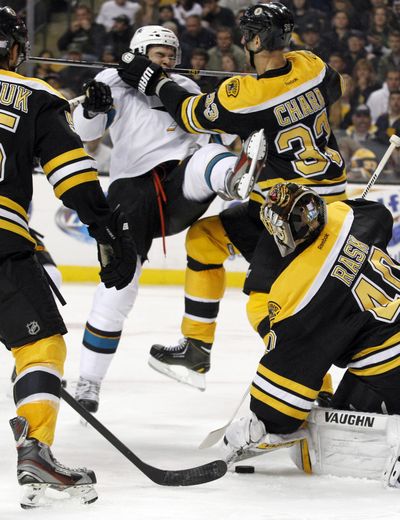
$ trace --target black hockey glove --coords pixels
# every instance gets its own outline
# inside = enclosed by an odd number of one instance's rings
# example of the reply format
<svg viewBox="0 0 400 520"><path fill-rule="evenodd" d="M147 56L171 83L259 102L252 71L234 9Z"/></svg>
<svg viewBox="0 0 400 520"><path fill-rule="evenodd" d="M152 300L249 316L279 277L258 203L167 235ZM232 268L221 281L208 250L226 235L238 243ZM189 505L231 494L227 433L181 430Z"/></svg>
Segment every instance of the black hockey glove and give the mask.
<svg viewBox="0 0 400 520"><path fill-rule="evenodd" d="M113 105L113 99L110 88L107 84L93 80L90 80L83 85L83 92L86 96L85 100L82 104L85 118L90 119L99 113L105 113L111 110Z"/></svg>
<svg viewBox="0 0 400 520"><path fill-rule="evenodd" d="M158 83L163 77L167 77L162 67L154 63L145 56L131 52L127 52L122 55L118 69L118 73L122 80L130 86L146 95L150 96L155 94L155 90Z"/></svg>
<svg viewBox="0 0 400 520"><path fill-rule="evenodd" d="M137 259L137 252L135 244L130 232L128 223L124 215L117 208L106 223L100 224L93 224L89 226L89 234L97 240L98 258L101 266L100 275L101 280L107 288L115 287L117 289L121 289L128 285L132 280L135 274Z"/></svg>

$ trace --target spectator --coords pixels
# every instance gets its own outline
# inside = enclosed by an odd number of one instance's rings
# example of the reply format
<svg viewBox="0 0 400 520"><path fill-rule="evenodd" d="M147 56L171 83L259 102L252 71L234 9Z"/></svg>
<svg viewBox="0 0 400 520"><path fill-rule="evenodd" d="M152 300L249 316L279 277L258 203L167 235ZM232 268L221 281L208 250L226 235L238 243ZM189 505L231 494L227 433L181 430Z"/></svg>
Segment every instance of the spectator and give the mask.
<svg viewBox="0 0 400 520"><path fill-rule="evenodd" d="M114 54L113 47L109 45L106 45L103 50L103 52L101 56L101 61L107 63L114 63L118 62L118 57Z"/></svg>
<svg viewBox="0 0 400 520"><path fill-rule="evenodd" d="M209 30L201 26L201 20L200 16L196 15L192 15L187 17L184 30L182 33L180 41L189 45L192 49L196 48L209 49L215 45L216 41L214 33Z"/></svg>
<svg viewBox="0 0 400 520"><path fill-rule="evenodd" d="M61 80L60 75L54 72L52 72L43 78L44 82L45 81L49 84L55 89L59 92L67 99L71 99L75 96L75 92L68 88L63 88L63 85Z"/></svg>
<svg viewBox="0 0 400 520"><path fill-rule="evenodd" d="M358 148L368 148L368 142L374 140L377 129L377 127L372 123L370 111L367 105L359 105L355 110L352 116L352 125L347 128L343 137L338 136L338 142L341 153L347 163L349 162L351 157Z"/></svg>
<svg viewBox="0 0 400 520"><path fill-rule="evenodd" d="M96 20L97 23L103 25L107 31L111 30L114 26L114 22L117 17L124 16L128 17L128 24L133 25L136 21L136 17L140 10L140 4L126 0L108 0L101 5L99 13Z"/></svg>
<svg viewBox="0 0 400 520"><path fill-rule="evenodd" d="M325 61L329 60L328 59L328 55L325 44L322 38L320 31L320 27L315 23L306 23L302 28L300 35L303 45L300 46L300 48L311 51Z"/></svg>
<svg viewBox="0 0 400 520"><path fill-rule="evenodd" d="M228 28L219 28L216 34L217 43L215 47L208 50L209 57L208 68L210 70L222 70L222 57L228 53L233 55L238 67L238 71L244 71L246 60L244 51L239 47L233 43L233 36L231 30Z"/></svg>
<svg viewBox="0 0 400 520"><path fill-rule="evenodd" d="M235 72L239 70L239 67L237 63L233 54L229 53L222 55L222 57L221 70L227 72L231 73Z"/></svg>
<svg viewBox="0 0 400 520"><path fill-rule="evenodd" d="M348 181L353 182L362 182L366 183L370 178L374 172L378 164L377 158L375 153L371 149L365 148L358 148L352 155L349 161L350 166L348 170Z"/></svg>
<svg viewBox="0 0 400 520"><path fill-rule="evenodd" d="M160 20L159 9L159 0L141 0L141 11L137 15L136 19L137 23L137 28L147 25L158 25Z"/></svg>
<svg viewBox="0 0 400 520"><path fill-rule="evenodd" d="M72 90L75 97L82 93L82 85L88 80L93 78L98 71L98 69L90 69L83 67L67 66L60 71L59 76L62 87ZM68 48L68 51L66 55L66 59L76 61L81 61L83 58L80 45L76 43L71 43Z"/></svg>
<svg viewBox="0 0 400 520"><path fill-rule="evenodd" d="M201 18L202 14L202 9L201 5L193 0L177 0L176 4L174 5L174 9L175 17L182 26L186 25L186 21L189 16L195 15Z"/></svg>
<svg viewBox="0 0 400 520"><path fill-rule="evenodd" d="M53 72L53 65L44 63L40 63L36 65L34 69L33 76L39 78L39 79L43 79L47 76ZM50 50L44 49L40 52L39 57L46 58L54 58L53 54Z"/></svg>
<svg viewBox="0 0 400 520"><path fill-rule="evenodd" d="M166 5L161 5L159 8L159 23L164 26L166 22L173 22L176 24L177 30L177 34L179 37L183 29L183 26L179 24L178 20L175 18L173 6L168 4Z"/></svg>
<svg viewBox="0 0 400 520"><path fill-rule="evenodd" d="M351 99L351 106L354 108L361 104L365 104L368 98L373 91L378 90L381 86L381 84L377 82L375 72L371 62L366 59L360 59L355 65L353 69L353 74L352 74L354 86L353 93Z"/></svg>
<svg viewBox="0 0 400 520"><path fill-rule="evenodd" d="M364 35L361 31L355 30L350 30L347 41L347 48L344 57L346 64L346 72L351 74L355 65L359 60L367 57L367 53L365 49L366 43L366 39Z"/></svg>
<svg viewBox="0 0 400 520"><path fill-rule="evenodd" d="M84 142L84 147L88 153L96 162L97 169L100 175L105 176L109 174L111 154L111 148L102 142L102 137L91 141Z"/></svg>
<svg viewBox="0 0 400 520"><path fill-rule="evenodd" d="M117 59L118 60L122 54L124 52L129 48L129 44L133 35L133 28L130 24L130 18L126 15L118 15L113 19L114 21L110 31L107 34L106 45L112 47L112 52Z"/></svg>
<svg viewBox="0 0 400 520"><path fill-rule="evenodd" d="M400 31L394 31L389 33L388 42L390 53L380 59L378 63L378 77L381 82L383 82L385 78L388 69L400 69Z"/></svg>
<svg viewBox="0 0 400 520"><path fill-rule="evenodd" d="M349 123L348 123L351 112L351 105L350 100L353 93L353 84L352 77L347 74L342 74L342 79L344 83L344 87L342 95L336 102L332 104L329 114L329 122L332 129L346 128Z"/></svg>
<svg viewBox="0 0 400 520"><path fill-rule="evenodd" d="M339 52L335 51L329 54L328 64L341 74L345 73L346 63L344 60L343 55Z"/></svg>
<svg viewBox="0 0 400 520"><path fill-rule="evenodd" d="M395 90L389 93L389 105L388 112L379 116L376 122L377 130L376 139L383 144L389 145L388 144L390 136L394 134L400 135L400 90Z"/></svg>
<svg viewBox="0 0 400 520"><path fill-rule="evenodd" d="M341 11L345 11L349 17L350 21L350 28L359 27L355 14L355 12L354 8L349 0L333 0L332 5L332 11L334 12Z"/></svg>
<svg viewBox="0 0 400 520"><path fill-rule="evenodd" d="M60 51L66 51L71 44L75 44L79 46L85 60L86 59L99 59L102 52L105 39L105 27L92 21L92 11L87 5L79 4L75 7L73 19L69 28L58 40L58 47Z"/></svg>
<svg viewBox="0 0 400 520"><path fill-rule="evenodd" d="M302 30L304 26L310 23L316 23L322 25L324 18L324 16L322 12L315 9L311 8L309 4L309 0L292 0L292 10L294 17L295 22L295 26L294 31L299 34Z"/></svg>
<svg viewBox="0 0 400 520"><path fill-rule="evenodd" d="M367 101L367 104L370 109L371 113L372 121L375 122L380 115L388 111L388 105L389 93L396 90L396 91L400 89L400 71L397 69L388 69L385 81L381 89L375 91L371 93Z"/></svg>
<svg viewBox="0 0 400 520"><path fill-rule="evenodd" d="M344 11L336 11L333 17L332 22L332 29L327 35L328 45L331 52L336 51L344 53L346 50L346 44L350 29L350 19L348 14Z"/></svg>
<svg viewBox="0 0 400 520"><path fill-rule="evenodd" d="M371 34L378 34L381 36L383 44L387 47L390 28L388 17L388 12L386 7L377 7L373 9L370 26L368 32Z"/></svg>
<svg viewBox="0 0 400 520"><path fill-rule="evenodd" d="M229 8L219 6L219 0L203 0L203 13L202 15L203 21L207 22L208 26L216 32L220 27L226 27L233 28L236 22L235 17L233 11Z"/></svg>
<svg viewBox="0 0 400 520"><path fill-rule="evenodd" d="M207 67L209 56L206 50L199 48L193 50L191 55L190 62L190 68L197 70L205 70ZM190 76L193 81L195 81L203 93L211 92L215 87L217 82L216 82L215 78L202 76L197 74Z"/></svg>
<svg viewBox="0 0 400 520"><path fill-rule="evenodd" d="M400 0L393 0L392 7L392 19L397 28L398 27L400 26Z"/></svg>

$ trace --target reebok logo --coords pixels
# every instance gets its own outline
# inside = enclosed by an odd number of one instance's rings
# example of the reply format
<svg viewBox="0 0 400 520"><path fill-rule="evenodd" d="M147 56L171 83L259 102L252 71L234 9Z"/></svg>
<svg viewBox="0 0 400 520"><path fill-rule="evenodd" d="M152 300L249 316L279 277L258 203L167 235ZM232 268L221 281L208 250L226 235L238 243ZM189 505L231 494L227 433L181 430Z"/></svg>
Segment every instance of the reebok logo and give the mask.
<svg viewBox="0 0 400 520"><path fill-rule="evenodd" d="M344 424L359 426L365 427L372 428L374 424L375 418L367 416L357 415L345 413L331 412L325 412L325 422L329 423Z"/></svg>
<svg viewBox="0 0 400 520"><path fill-rule="evenodd" d="M144 72L139 82L138 86L138 90L141 92L145 94L146 89L148 85L149 81L154 73L154 71L151 67L147 67Z"/></svg>

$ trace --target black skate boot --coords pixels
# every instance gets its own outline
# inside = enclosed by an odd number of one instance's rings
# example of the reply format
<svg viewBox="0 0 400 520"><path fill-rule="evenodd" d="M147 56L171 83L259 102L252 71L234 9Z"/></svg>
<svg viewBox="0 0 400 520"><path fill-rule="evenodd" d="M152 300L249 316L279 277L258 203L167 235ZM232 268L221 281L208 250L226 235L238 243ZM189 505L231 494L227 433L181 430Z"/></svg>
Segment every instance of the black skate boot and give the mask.
<svg viewBox="0 0 400 520"><path fill-rule="evenodd" d="M202 391L206 389L205 374L210 370L210 353L212 344L207 343L190 338L183 338L174 346L165 346L157 344L152 346L149 359L149 365L154 369L178 381L195 387Z"/></svg>
<svg viewBox="0 0 400 520"><path fill-rule="evenodd" d="M267 153L267 145L263 129L251 134L243 144L242 149L234 168L225 176L225 185L223 190L218 191L218 195L225 200L243 200L247 198L252 190L258 178L265 161Z"/></svg>
<svg viewBox="0 0 400 520"><path fill-rule="evenodd" d="M76 389L75 397L76 401L84 407L88 411L92 413L97 412L99 405L99 396L101 383L93 381L86 379L81 376L78 381Z"/></svg>
<svg viewBox="0 0 400 520"><path fill-rule="evenodd" d="M65 467L54 458L49 446L40 442L36 439L27 437L28 423L25 418L18 416L9 421L15 437L18 456L17 471L18 482L24 488L24 495L21 500L21 507L25 509L34 508L40 506L40 500L45 494L47 488L66 492L72 497L79 497L82 503L89 504L97 500L98 496L94 486L96 479L94 472L85 468L73 469Z"/></svg>

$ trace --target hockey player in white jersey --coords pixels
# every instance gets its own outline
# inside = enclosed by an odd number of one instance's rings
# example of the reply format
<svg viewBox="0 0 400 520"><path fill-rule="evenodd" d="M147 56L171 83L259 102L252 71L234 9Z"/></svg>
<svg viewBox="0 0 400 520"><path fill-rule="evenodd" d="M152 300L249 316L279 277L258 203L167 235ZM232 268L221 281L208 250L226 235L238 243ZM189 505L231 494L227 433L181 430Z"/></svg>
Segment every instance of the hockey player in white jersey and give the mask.
<svg viewBox="0 0 400 520"><path fill-rule="evenodd" d="M74 111L74 126L84 142L100 138L108 127L113 144L111 160L108 199L112 207L121 206L128 218L138 249L137 269L133 282L122 291L107 290L103 284L98 285L83 337L80 372L76 395L77 400L91 412L98 411L100 385L118 347L124 322L136 299L141 266L146 259L153 239L163 237L165 251L165 237L180 232L189 226L203 214L217 194L228 200L246 198L255 182L263 156L258 146L254 150L254 140L247 140L239 158L221 144L209 143L210 134L189 134L181 130L156 96L148 97L123 82L115 69L107 69L98 74L86 87L86 101ZM133 52L143 54L162 67L171 68L180 62L181 52L178 40L172 31L160 26L146 26L136 30L129 47ZM173 73L174 80L197 94L200 90L193 81ZM264 141L263 131L255 134L256 142Z"/></svg>

